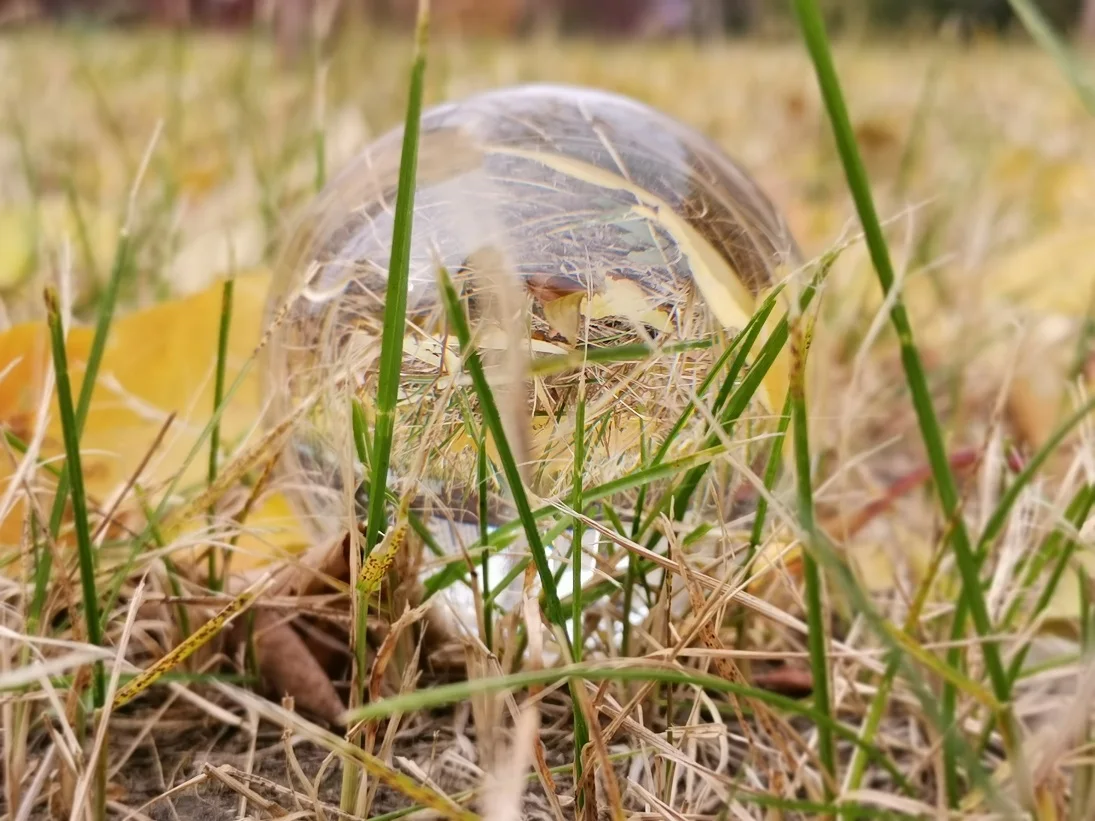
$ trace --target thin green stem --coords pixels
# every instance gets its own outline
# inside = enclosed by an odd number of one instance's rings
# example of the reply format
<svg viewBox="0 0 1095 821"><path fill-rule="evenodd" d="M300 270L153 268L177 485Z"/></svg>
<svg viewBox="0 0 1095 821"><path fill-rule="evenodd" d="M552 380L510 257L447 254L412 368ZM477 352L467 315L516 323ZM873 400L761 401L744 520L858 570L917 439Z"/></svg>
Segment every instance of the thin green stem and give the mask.
<svg viewBox="0 0 1095 821"><path fill-rule="evenodd" d="M234 279L230 278L223 283L214 387L213 410L215 411L222 405L225 385L228 345L230 331L234 290ZM210 436L210 445L207 478L210 488L217 478L221 428L219 416L213 424ZM216 561L217 551L211 546L208 551L208 579L210 590L219 591L222 585L217 573ZM210 520L214 515L214 510L209 510Z"/></svg>
<svg viewBox="0 0 1095 821"><path fill-rule="evenodd" d="M546 550L542 541L517 462L506 435L498 408L487 380L478 350L472 345L470 328L455 287L447 269L439 267L438 276L447 315L459 343L465 367L469 373L479 399L483 423L489 430L497 447L504 474L540 578L546 600L546 616L551 623L565 628L564 617L553 575L548 562Z"/></svg>
<svg viewBox="0 0 1095 821"><path fill-rule="evenodd" d="M477 461L478 513L480 540L485 544L489 538L488 470L485 429L480 431ZM481 563L481 578L483 601L484 641L489 651L493 653L493 602L490 598L489 552L484 551Z"/></svg>
<svg viewBox="0 0 1095 821"><path fill-rule="evenodd" d="M791 420L791 407L792 395L788 393L781 414L777 429L771 445L763 478L765 490L771 492L775 485L783 459L783 448L786 437L786 432ZM747 576L757 550L762 542L768 509L768 495L761 494L757 502L747 555L743 565Z"/></svg>
<svg viewBox="0 0 1095 821"><path fill-rule="evenodd" d="M899 342L903 367L943 513L950 529L950 542L962 581L962 599L971 612L976 630L982 640L983 657L995 696L1001 704L1007 704L1010 697L1010 684L993 630L979 576L977 560L962 514L957 484L949 463L941 429L932 403L931 394L904 303L896 298L890 306L890 318ZM895 273L833 60L824 22L817 0L794 0L793 4L805 42L814 66L819 86L876 274L885 296L890 297L895 287ZM948 777L948 798L953 806L958 802L956 746L952 743L946 743L944 769ZM953 727L955 720L956 691L950 682L944 685L944 725ZM1009 726L1005 745L1012 754L1014 737Z"/></svg>
<svg viewBox="0 0 1095 821"><path fill-rule="evenodd" d="M103 646L96 581L96 562L92 549L90 529L80 456L78 424L73 402L62 321L56 294L51 288L46 290L45 297L57 389L57 397L66 457L67 472L71 479L71 495L88 643L94 646ZM98 709L103 706L105 695L104 666L100 659L94 663L92 683L94 708Z"/></svg>
<svg viewBox="0 0 1095 821"><path fill-rule="evenodd" d="M372 454L372 470L365 537L365 551L367 556L377 544L386 519L385 509L387 480L395 427L395 413L401 376L408 291L411 238L413 227L419 136L426 58L428 21L423 8L417 24L402 148L392 236L392 247L385 293L385 310L381 341Z"/></svg>
<svg viewBox="0 0 1095 821"><path fill-rule="evenodd" d="M129 265L130 259L130 242L128 234L123 232L117 244L110 278L99 302L95 329L89 351L75 412L75 427L77 439L82 435L115 310L120 283ZM60 472L48 523L50 536L54 541L59 535L71 484L70 464L66 461ZM28 613L28 625L31 633L35 633L43 615L47 587L36 588ZM41 577L47 580L51 577L52 553L47 549L41 552Z"/></svg>
<svg viewBox="0 0 1095 821"><path fill-rule="evenodd" d="M572 638L574 645L574 662L581 662L583 641L582 628L583 609L581 592L582 586L582 541L584 533L584 526L580 516L574 516L571 534L572 608L571 618L572 624ZM574 443L574 459L571 501L572 509L579 514L583 512L582 484L584 476L585 450L585 395L583 378L576 407Z"/></svg>
<svg viewBox="0 0 1095 821"><path fill-rule="evenodd" d="M586 454L585 441L585 409L586 401L584 371L580 377L576 403L574 435L574 458L571 506L578 515L573 518L570 559L572 575L571 609L573 661L580 664L583 659L583 644L582 554L583 526L581 516L583 509L582 495ZM575 725L574 740L574 777L576 785L583 784L583 753L589 741L589 732L578 694L572 691L572 707ZM579 812L586 805L585 791L580 789L575 793ZM582 686L581 681L571 680L569 688L573 691Z"/></svg>
<svg viewBox="0 0 1095 821"><path fill-rule="evenodd" d="M1071 52L1065 42L1055 30L1038 5L1030 0L1009 0L1011 7L1037 44L1049 54L1069 81L1089 113L1095 114L1095 87L1092 83L1087 66Z"/></svg>
<svg viewBox="0 0 1095 821"><path fill-rule="evenodd" d="M401 378L409 276L410 254L418 160L419 133L425 73L428 30L427 5L420 4L416 25L398 181L381 342L373 441L370 457L371 474L368 493L364 553L366 558L379 542L381 530L386 528L387 487L395 424L395 415ZM351 705L363 703L367 697L367 617L369 602L359 585L353 586L352 600L354 665L350 698ZM341 804L345 812L357 804L358 775L353 767L347 767L343 773ZM350 568L355 572L361 556L355 546Z"/></svg>
<svg viewBox="0 0 1095 821"><path fill-rule="evenodd" d="M812 486L805 390L806 364L811 333L808 328L804 334L796 327L793 349L793 365L789 395L793 420L793 436L799 516L805 540L803 547L803 568L805 585L809 651L814 702L818 711L830 719L832 715L829 679L827 620L824 606L821 576L815 555L818 545ZM829 785L836 782L837 776L834 739L831 729L825 725L818 725L818 751L820 760L827 773L825 793L827 799L833 798Z"/></svg>

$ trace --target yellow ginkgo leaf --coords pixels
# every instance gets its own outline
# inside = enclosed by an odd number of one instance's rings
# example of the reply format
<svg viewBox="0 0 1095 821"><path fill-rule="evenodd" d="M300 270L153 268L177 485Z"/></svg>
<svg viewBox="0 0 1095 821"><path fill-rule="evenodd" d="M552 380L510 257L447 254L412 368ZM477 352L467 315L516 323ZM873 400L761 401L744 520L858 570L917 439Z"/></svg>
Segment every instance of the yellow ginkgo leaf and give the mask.
<svg viewBox="0 0 1095 821"><path fill-rule="evenodd" d="M91 499L105 502L121 489L138 468L171 413L177 416L140 476L141 484L155 494L177 475L179 490L200 486L207 478L208 444L184 467L185 462L212 415L222 287L218 284L190 297L164 303L117 318L110 331L81 442L83 475ZM0 335L0 424L25 441L32 437L35 414L52 362L46 325L42 322L19 325ZM231 386L249 361L261 335L268 274L254 273L237 277L226 365L226 384ZM257 532L238 542L244 567L259 562L277 548L303 544L303 538L283 499L273 495L253 510L247 524ZM222 444L231 449L258 427L261 403L258 369L251 365L236 390L221 419ZM80 390L94 329L83 326L68 330L67 352L74 393ZM43 459L63 454L62 433L54 397L42 445ZM0 539L9 546L21 539L22 509L18 504L0 523ZM0 465L0 487L6 489L17 464L5 457Z"/></svg>

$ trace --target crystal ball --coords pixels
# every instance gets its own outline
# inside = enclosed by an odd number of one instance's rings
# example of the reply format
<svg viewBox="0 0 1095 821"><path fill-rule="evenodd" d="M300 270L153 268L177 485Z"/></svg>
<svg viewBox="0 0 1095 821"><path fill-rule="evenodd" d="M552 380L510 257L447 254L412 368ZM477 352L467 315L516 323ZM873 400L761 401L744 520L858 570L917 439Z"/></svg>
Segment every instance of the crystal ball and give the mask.
<svg viewBox="0 0 1095 821"><path fill-rule="evenodd" d="M439 291L439 274L446 272L458 293L529 493L537 500L568 500L574 474L577 410L583 406L584 486L595 488L634 471L662 444L712 367L765 295L800 258L785 221L753 179L708 138L637 101L595 89L529 84L487 92L425 110L421 119L409 265L408 299L389 486L435 521L464 522L477 516L481 442L487 456L490 497L504 509L506 492L497 444L484 430L479 401ZM294 423L280 463L293 505L318 538L344 532L362 513L362 482L369 470L360 462L351 406L356 398L369 443L376 417L381 341L402 148L402 128L380 137L331 180L301 218L278 262L267 310L273 329L264 367L271 424ZM710 419L695 412L673 435L674 456L699 446ZM758 395L770 415L783 405L775 375Z"/></svg>

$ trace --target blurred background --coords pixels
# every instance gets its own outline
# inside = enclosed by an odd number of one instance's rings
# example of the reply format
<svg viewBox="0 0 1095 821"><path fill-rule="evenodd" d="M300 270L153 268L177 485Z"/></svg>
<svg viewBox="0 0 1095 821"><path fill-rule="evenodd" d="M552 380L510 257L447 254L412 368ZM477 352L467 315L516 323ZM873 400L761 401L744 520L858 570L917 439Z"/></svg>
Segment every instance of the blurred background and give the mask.
<svg viewBox="0 0 1095 821"><path fill-rule="evenodd" d="M687 35L702 38L716 38L730 34L742 35L778 29L786 24L787 4L747 0L494 0L436 0L432 5L436 28L479 34L512 35L537 30L558 33L648 37ZM378 23L407 25L414 17L414 0L0 0L0 19L9 24L37 20L77 20L111 23L240 27L258 21L272 22L287 42L300 37L317 8L330 16L357 15ZM951 25L968 37L980 28L1002 32L1012 25L1014 16L1008 0L826 0L824 4L834 30L863 25L937 27ZM1039 5L1053 24L1095 37L1095 0L1041 0Z"/></svg>

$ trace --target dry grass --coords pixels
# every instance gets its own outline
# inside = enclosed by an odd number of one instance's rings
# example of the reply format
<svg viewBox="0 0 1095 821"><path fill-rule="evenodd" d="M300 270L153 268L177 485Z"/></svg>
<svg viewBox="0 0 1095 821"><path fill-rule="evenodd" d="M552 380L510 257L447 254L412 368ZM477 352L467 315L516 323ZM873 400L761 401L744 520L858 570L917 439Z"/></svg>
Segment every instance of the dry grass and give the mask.
<svg viewBox="0 0 1095 821"><path fill-rule="evenodd" d="M622 659L623 584L586 604L584 662L569 669L576 709L559 673L538 673L559 647L532 599L519 594L498 613L491 654L474 622L458 643L425 627L411 586L395 589L369 623L372 715L361 727L364 749L320 725L327 691L273 673L298 703L280 706L251 693L256 665L280 654L305 674L333 671L340 695L350 621L343 553L324 544L261 569L265 595L236 601L235 620L134 702L85 722L91 661L104 660L109 694L127 686L239 595L250 575L222 594L176 568L196 547L233 551L255 499L286 487L265 472L279 442L256 433L223 461L215 494L126 482L89 509L104 590L118 586L107 611L104 650L89 647L77 617L79 590L68 522L54 541L45 528L57 480L36 454L44 419L15 417L23 387L0 378L0 421L30 444L27 456L10 447L0 519L27 513L4 546L0 622L0 708L7 819L90 813L97 791L117 817L374 817L416 804L449 817L571 817L581 795L587 812L619 812L635 818L806 817L859 807L863 816L1007 817L1011 801L1053 817L1090 817L1090 526L1081 503L1095 479L1090 419L1079 425L1023 488L982 565L986 601L1006 659L1028 653L1011 703L1021 734L1012 742L985 726L995 710L973 631L950 637L959 586L900 369L899 354L860 240L808 61L798 44L737 43L707 47L438 41L431 47L427 104L495 85L542 79L598 86L641 98L713 136L758 177L811 259L841 247L821 293L810 357L809 412L818 523L895 632L930 693L956 682L960 725L985 778L966 768L949 811L941 734L904 671L887 678L888 650L833 577L826 577L827 623L839 776L829 784L822 775L809 659L793 477L782 477L769 495L756 472L765 442L741 427L715 462L728 507L678 524L662 522L663 546L649 557L611 513L588 511L584 529L600 536L601 583L631 554L653 559L668 581L636 595L627 659ZM121 286L124 311L202 289L227 273L266 268L316 184L403 115L407 44L351 31L325 67L277 68L268 43L187 35L29 32L0 38L0 266L7 323L41 318L40 289L55 282L77 319L91 320L132 195L133 258ZM1048 58L1028 46L879 43L838 48L839 64L945 431L974 539L1068 406L1086 398L1088 310L1095 292L1088 227L1095 212L1095 124ZM590 724L584 771L597 790L573 788L573 709ZM561 534L575 518L563 475L541 527ZM167 515L216 513L195 533L157 532L156 505ZM770 495L758 561L743 574L757 498ZM42 611L34 620L35 560L46 549L56 557ZM336 782L341 762L355 762L367 776L350 804ZM291 616L319 662L304 663ZM96 786L96 759L105 763L106 792ZM850 738L872 729L856 758ZM133 185L147 150L151 159L137 189Z"/></svg>

